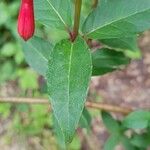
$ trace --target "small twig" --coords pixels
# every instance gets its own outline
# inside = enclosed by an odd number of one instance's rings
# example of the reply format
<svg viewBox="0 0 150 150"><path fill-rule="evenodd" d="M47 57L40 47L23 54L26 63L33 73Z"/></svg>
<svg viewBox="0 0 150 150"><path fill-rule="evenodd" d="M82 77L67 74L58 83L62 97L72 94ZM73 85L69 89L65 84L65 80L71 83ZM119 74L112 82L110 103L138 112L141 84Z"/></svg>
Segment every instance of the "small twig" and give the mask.
<svg viewBox="0 0 150 150"><path fill-rule="evenodd" d="M121 113L125 115L127 115L133 111L131 108L123 107L116 106L108 104L101 103L97 103L89 102L87 101L85 105L87 107L97 109L106 111L111 112Z"/></svg>
<svg viewBox="0 0 150 150"><path fill-rule="evenodd" d="M85 105L87 107L96 109L101 110L107 111L109 112L113 112L120 113L124 115L126 115L133 111L131 108L128 108L116 106L107 104L99 103L91 102L87 101ZM14 98L9 97L5 98L0 98L0 103L9 103L22 104L20 103L25 104L41 104L50 105L49 101L47 99L43 99L35 98L37 99L31 98Z"/></svg>

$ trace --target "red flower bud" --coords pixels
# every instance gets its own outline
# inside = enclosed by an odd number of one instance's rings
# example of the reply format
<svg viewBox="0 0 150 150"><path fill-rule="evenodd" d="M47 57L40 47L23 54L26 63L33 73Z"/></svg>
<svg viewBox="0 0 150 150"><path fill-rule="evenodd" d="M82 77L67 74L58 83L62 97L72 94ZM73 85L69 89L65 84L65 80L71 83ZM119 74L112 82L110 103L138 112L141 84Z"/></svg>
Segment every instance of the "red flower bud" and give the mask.
<svg viewBox="0 0 150 150"><path fill-rule="evenodd" d="M35 27L34 16L34 11L33 0L22 0L19 13L18 20L18 32L21 37L26 41L33 36Z"/></svg>

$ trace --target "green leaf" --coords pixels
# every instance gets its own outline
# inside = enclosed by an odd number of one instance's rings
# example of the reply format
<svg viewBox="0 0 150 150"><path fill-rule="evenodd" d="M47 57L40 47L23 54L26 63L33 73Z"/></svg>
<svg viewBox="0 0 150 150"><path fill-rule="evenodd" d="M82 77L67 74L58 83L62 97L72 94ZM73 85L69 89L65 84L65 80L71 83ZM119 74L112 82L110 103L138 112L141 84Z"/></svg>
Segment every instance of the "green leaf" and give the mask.
<svg viewBox="0 0 150 150"><path fill-rule="evenodd" d="M12 112L11 111L12 105L10 104L1 104L0 107L0 112L1 120L6 119L4 120L8 119L8 118ZM0 100L1 100L1 99L0 98Z"/></svg>
<svg viewBox="0 0 150 150"><path fill-rule="evenodd" d="M106 112L103 112L101 113L103 122L107 129L112 133L119 133L121 129L121 128L117 120L114 119L110 114Z"/></svg>
<svg viewBox="0 0 150 150"><path fill-rule="evenodd" d="M114 134L116 135L111 135L106 142L104 146L104 150L115 150L115 148L120 142L120 138L121 138L119 134Z"/></svg>
<svg viewBox="0 0 150 150"><path fill-rule="evenodd" d="M10 57L15 55L17 46L15 46L17 45L11 42L9 42L5 44L4 45L2 48L0 54L1 52L1 57Z"/></svg>
<svg viewBox="0 0 150 150"><path fill-rule="evenodd" d="M45 76L46 71L48 67L48 57L50 54L52 47L52 45L46 41L42 40L41 38L35 37L28 42L24 44L24 51L25 57L30 66L40 74ZM100 49L94 52L93 52L92 56L93 60L93 75L102 75L106 73L111 72L117 69L121 69L121 67L128 64L129 62L129 58L125 57L125 55L121 52L119 52L108 49L104 48L106 49ZM40 43L44 42L43 43L42 45L38 45L39 41ZM41 68L39 64L41 64L42 67ZM34 62L33 59L33 55L34 57ZM43 50L44 49L46 50Z"/></svg>
<svg viewBox="0 0 150 150"><path fill-rule="evenodd" d="M148 0L101 0L101 1L98 7L90 14L86 20L84 25L83 26L83 31L89 38L100 39L108 39L124 37L129 37L134 35L140 32L142 32L150 28L150 1Z"/></svg>
<svg viewBox="0 0 150 150"><path fill-rule="evenodd" d="M131 144L131 140L124 136L121 138L121 142L125 149L126 150L138 150Z"/></svg>
<svg viewBox="0 0 150 150"><path fill-rule="evenodd" d="M5 63L1 63L0 68L0 74L1 72L0 79L0 84L8 80L12 80L16 79L16 66L14 62L12 61L6 61Z"/></svg>
<svg viewBox="0 0 150 150"><path fill-rule="evenodd" d="M137 111L131 113L124 119L123 124L124 127L135 129L140 129L147 128L148 126L148 125L150 118L150 112L141 110Z"/></svg>
<svg viewBox="0 0 150 150"><path fill-rule="evenodd" d="M141 148L148 148L146 147L150 146L150 136L146 134L142 134L144 135L133 135L135 136L131 139L131 143L135 146Z"/></svg>
<svg viewBox="0 0 150 150"><path fill-rule="evenodd" d="M137 36L132 36L134 37L121 38L105 39L100 40L102 43L110 47L111 48L113 48L119 51L121 51L125 53L129 58L133 58L133 59L142 57L141 56L141 54L137 44Z"/></svg>
<svg viewBox="0 0 150 150"><path fill-rule="evenodd" d="M129 58L125 57L125 55L121 52L115 51L110 49L104 48L103 49L99 49L92 53L93 69L93 75L101 75L105 74L109 72L111 72L117 69L121 69L122 66L129 64Z"/></svg>
<svg viewBox="0 0 150 150"><path fill-rule="evenodd" d="M137 43L137 37L135 36L131 37L125 38L118 38L108 39L104 39L100 40L101 42L111 47L112 48L114 48L120 50L130 50L135 51L139 49Z"/></svg>
<svg viewBox="0 0 150 150"><path fill-rule="evenodd" d="M72 43L68 40L63 40L58 43L54 48L51 54L48 66L47 78L48 84L48 93L50 97L51 102L55 118L56 118L59 125L64 136L65 140L67 143L71 141L73 137L75 130L76 129L81 116L86 98L88 86L90 80L92 68L91 61L91 55L88 47L85 42L82 38L77 38L75 42L73 43Z"/></svg>
<svg viewBox="0 0 150 150"><path fill-rule="evenodd" d="M44 40L41 38L37 37L33 37L32 39L27 42L24 42L23 45L23 50L25 57L26 60L31 67L40 74L44 76L46 75L46 73L48 66L48 59L50 54L52 50L52 45L48 42Z"/></svg>
<svg viewBox="0 0 150 150"><path fill-rule="evenodd" d="M34 89L32 90L37 89L38 89L38 82L37 84L38 77L36 73L34 72L32 71L34 70L26 69L20 69L18 72L18 78L19 76L18 82L21 88L21 89L25 90L30 89Z"/></svg>
<svg viewBox="0 0 150 150"><path fill-rule="evenodd" d="M60 126L59 125L59 124L56 118L53 116L54 125L55 133L56 138L59 146L61 150L65 150L66 148L66 146L64 136Z"/></svg>
<svg viewBox="0 0 150 150"><path fill-rule="evenodd" d="M1 26L7 23L8 20L10 15L12 14L9 14L8 10L8 6L3 2L3 4L1 1L0 6L0 14L4 14L3 15L0 20L0 26Z"/></svg>
<svg viewBox="0 0 150 150"><path fill-rule="evenodd" d="M86 108L84 108L84 109L79 122L79 126L82 128L86 128L88 131L90 129L91 121L92 119L90 114Z"/></svg>
<svg viewBox="0 0 150 150"><path fill-rule="evenodd" d="M34 2L35 8L35 12L36 20L40 22L48 27L60 29L65 29L71 26L72 22L71 16L72 18L71 12L72 14L71 4L70 0L37 0L35 1Z"/></svg>

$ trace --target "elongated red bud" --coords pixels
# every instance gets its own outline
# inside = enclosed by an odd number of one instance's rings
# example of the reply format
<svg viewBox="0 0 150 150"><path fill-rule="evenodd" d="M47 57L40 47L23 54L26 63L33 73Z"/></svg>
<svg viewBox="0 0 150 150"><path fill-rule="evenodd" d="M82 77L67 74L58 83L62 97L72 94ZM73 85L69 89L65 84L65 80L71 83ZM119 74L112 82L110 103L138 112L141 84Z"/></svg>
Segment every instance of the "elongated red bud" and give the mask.
<svg viewBox="0 0 150 150"><path fill-rule="evenodd" d="M34 15L34 11L33 0L22 0L21 3L19 14L18 19L18 32L21 37L26 41L32 37L34 33L35 28Z"/></svg>

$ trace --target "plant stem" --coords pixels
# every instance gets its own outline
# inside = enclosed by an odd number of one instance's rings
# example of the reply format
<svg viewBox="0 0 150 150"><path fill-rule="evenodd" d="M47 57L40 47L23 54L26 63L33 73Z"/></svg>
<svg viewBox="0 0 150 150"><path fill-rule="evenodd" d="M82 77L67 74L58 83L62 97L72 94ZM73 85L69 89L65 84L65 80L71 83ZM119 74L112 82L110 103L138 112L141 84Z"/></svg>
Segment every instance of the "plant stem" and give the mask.
<svg viewBox="0 0 150 150"><path fill-rule="evenodd" d="M87 101L85 104L86 107L95 109L102 110L109 112L113 112L120 113L124 115L126 115L133 111L131 108L128 108L116 106L107 104L99 103L98 103ZM23 104L21 103L28 104L43 104L48 105L49 103L50 102L46 99L34 98L14 98L9 97L5 98L0 98L0 103L8 103Z"/></svg>
<svg viewBox="0 0 150 150"><path fill-rule="evenodd" d="M72 36L71 38L72 42L75 40L78 35L80 22L81 8L82 4L82 0L75 0L75 9L74 22L74 26Z"/></svg>
<svg viewBox="0 0 150 150"><path fill-rule="evenodd" d="M98 0L93 0L93 3L92 8L96 8L98 4Z"/></svg>

